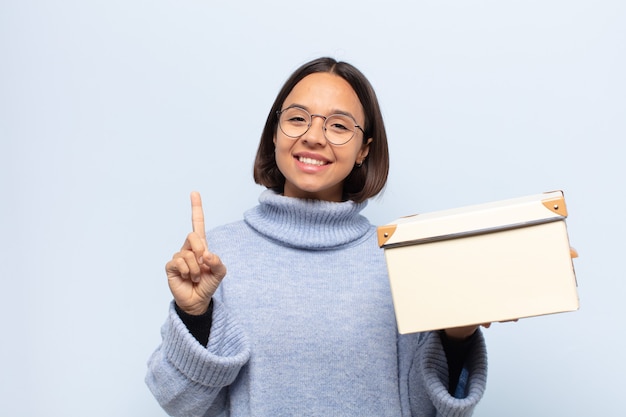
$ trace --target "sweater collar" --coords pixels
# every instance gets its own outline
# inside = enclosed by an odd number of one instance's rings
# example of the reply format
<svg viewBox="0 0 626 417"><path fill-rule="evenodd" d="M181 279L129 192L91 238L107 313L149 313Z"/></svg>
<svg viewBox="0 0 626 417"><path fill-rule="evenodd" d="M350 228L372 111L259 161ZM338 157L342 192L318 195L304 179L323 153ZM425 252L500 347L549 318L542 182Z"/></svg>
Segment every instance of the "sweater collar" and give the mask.
<svg viewBox="0 0 626 417"><path fill-rule="evenodd" d="M285 197L271 190L264 190L260 196L258 205L244 213L244 219L248 225L261 234L286 246L304 249L322 250L335 248L352 243L364 237L372 229L368 220L360 213L366 206L368 202L356 203L352 201L340 202L333 202Z"/></svg>

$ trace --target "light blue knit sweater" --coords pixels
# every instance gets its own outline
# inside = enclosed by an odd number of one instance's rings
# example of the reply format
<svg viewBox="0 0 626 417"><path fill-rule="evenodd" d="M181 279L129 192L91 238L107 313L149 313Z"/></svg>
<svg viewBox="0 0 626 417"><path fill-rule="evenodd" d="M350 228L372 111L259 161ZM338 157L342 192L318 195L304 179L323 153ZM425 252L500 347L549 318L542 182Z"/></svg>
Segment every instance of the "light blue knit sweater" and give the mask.
<svg viewBox="0 0 626 417"><path fill-rule="evenodd" d="M455 399L447 393L447 362L437 332L398 336L383 251L377 246L375 228L360 213L366 204L324 202L283 197L269 190L262 193L259 205L245 213L244 220L218 228L208 233L209 246L224 262L229 272L214 297L213 319L208 346L204 347L189 333L172 306L162 330L163 342L149 359L146 382L161 406L172 416L272 416L433 416L458 417L471 415L485 388L487 363L484 339L479 334L470 350L466 367L469 374L465 398Z"/></svg>

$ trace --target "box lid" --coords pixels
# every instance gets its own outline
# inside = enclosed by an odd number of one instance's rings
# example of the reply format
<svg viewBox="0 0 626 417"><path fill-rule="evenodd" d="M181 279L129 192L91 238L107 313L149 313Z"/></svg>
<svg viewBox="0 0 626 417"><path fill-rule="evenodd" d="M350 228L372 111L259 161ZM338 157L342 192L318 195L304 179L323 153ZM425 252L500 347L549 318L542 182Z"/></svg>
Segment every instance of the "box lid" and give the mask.
<svg viewBox="0 0 626 417"><path fill-rule="evenodd" d="M494 202L409 216L398 219L386 225L378 226L378 242L380 247L385 248L430 242L474 235L487 233L561 220L567 217L567 212L563 192L559 190Z"/></svg>

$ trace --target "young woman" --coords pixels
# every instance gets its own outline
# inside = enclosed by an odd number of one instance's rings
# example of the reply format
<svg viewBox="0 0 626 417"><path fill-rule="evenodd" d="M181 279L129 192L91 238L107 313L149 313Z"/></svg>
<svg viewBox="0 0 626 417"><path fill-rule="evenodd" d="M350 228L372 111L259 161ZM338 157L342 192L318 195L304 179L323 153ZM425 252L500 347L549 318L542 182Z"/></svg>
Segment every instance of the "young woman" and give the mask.
<svg viewBox="0 0 626 417"><path fill-rule="evenodd" d="M259 205L245 212L243 220L205 233L200 195L191 193L193 230L165 268L174 299L162 331L163 342L150 358L146 382L163 408L173 416L469 416L485 390L487 360L484 340L477 326L398 336L383 251L377 246L376 229L361 213L369 198L382 191L388 175L388 151L385 129L375 93L364 75L351 65L324 57L303 65L287 80L270 110L257 153L254 170L255 182L268 187L259 197Z"/></svg>

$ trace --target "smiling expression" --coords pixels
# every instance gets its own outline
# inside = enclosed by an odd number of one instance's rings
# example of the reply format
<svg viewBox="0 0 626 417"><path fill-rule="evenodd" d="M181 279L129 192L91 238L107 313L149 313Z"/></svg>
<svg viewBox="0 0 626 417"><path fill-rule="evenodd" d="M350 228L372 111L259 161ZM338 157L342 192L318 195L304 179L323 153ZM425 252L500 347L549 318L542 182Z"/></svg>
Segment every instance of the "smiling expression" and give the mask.
<svg viewBox="0 0 626 417"><path fill-rule="evenodd" d="M324 118L314 116L309 131L297 138L289 138L278 128L274 138L277 166L285 178L284 195L291 197L326 200L327 201L341 201L343 194L343 182L350 173L357 163L362 163L369 151L370 137L364 144L362 131L357 129L353 138L345 145L332 145L326 140L323 130ZM356 94L348 82L336 75L329 73L314 73L303 78L292 90L283 103L282 109L292 106L296 106L306 109L310 114L327 115L342 113L351 115L359 125L364 126L365 122L363 108Z"/></svg>

